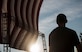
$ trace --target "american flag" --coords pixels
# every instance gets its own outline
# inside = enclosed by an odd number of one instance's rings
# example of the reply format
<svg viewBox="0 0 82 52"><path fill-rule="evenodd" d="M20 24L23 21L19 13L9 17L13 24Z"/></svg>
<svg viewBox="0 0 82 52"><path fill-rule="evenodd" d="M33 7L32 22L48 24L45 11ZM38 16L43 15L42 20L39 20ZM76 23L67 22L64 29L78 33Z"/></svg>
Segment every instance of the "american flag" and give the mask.
<svg viewBox="0 0 82 52"><path fill-rule="evenodd" d="M39 13L43 0L0 0L0 30L1 28L0 33L0 43L3 44L10 44L8 45L12 48L14 48L22 50L29 50L29 46L36 41L37 38L39 33L38 28L38 23Z"/></svg>

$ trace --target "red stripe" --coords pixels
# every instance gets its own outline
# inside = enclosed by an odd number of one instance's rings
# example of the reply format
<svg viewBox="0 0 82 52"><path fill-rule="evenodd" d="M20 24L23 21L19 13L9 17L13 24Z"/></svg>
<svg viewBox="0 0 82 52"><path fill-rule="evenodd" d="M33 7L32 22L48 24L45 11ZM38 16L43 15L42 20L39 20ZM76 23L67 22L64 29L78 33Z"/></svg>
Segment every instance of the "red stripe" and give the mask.
<svg viewBox="0 0 82 52"><path fill-rule="evenodd" d="M21 27L19 28L23 27L23 23L21 15L20 11L21 12L20 10L21 6L21 4L22 0L15 0L16 4L16 10L15 11L17 15L18 20L18 24L15 24L19 26L17 27ZM21 30L20 30L18 34L17 33L17 38L15 40L13 47L17 48L16 47L16 45L20 36L19 34Z"/></svg>
<svg viewBox="0 0 82 52"><path fill-rule="evenodd" d="M37 30L38 28L38 26L39 22L38 24L39 20L38 22L39 18L39 14L42 4L43 0L40 0L40 2L37 14L37 21L36 19L37 23ZM40 31L38 31L38 32L39 32Z"/></svg>
<svg viewBox="0 0 82 52"><path fill-rule="evenodd" d="M3 0L0 0L0 43L2 43L2 39L1 30L1 15L2 3Z"/></svg>
<svg viewBox="0 0 82 52"><path fill-rule="evenodd" d="M35 34L35 30L34 29L35 29L35 26L36 26L37 30L38 31L38 17L39 17L39 11L40 11L40 8L43 0L40 0L40 2L38 6L38 10L37 11L33 11L36 10L36 5L37 5L36 0L34 0L33 5L32 6L29 5L32 4L31 1L33 1L33 0L28 0L28 2L27 2L27 6L24 6L24 2L25 0L22 0L22 2L21 3L18 3L19 2L19 0L15 0L15 3L14 3L15 4L14 7L15 7L15 15L16 15L16 24L12 32L12 35L11 35L12 38L11 38L11 47L13 47L13 48L17 48L17 49L23 49L23 50L26 50L26 44L28 44L29 46L30 42L31 42L31 40L34 34L32 34L33 29ZM27 27L27 29L23 28L20 30L21 27L26 27L27 25L30 25ZM35 20L34 14L35 12L37 13L37 15ZM12 44L12 40L15 39L15 42ZM32 10L30 10L31 8L29 9L29 7L32 7ZM30 10L31 13L30 13L30 15L29 15L29 10ZM18 9L20 10L21 9L21 11L17 11ZM18 6L21 6L21 7L17 8ZM24 11L26 15L23 14ZM21 26L20 28L17 27ZM25 7L23 8L23 6ZM24 10L26 8L26 10ZM18 15L20 15L20 17ZM21 26L21 24L23 25ZM29 38L29 36L31 37ZM29 41L28 39L30 39ZM28 42L26 42L27 40ZM37 24L37 25L34 25ZM34 12L32 13L32 12ZM24 17L24 16L26 16ZM26 23L26 22L28 22ZM17 32L17 31L19 31ZM25 31L27 31L25 32ZM17 33L15 34L15 33ZM19 43L19 42L21 42ZM37 1L38 1L38 0ZM18 4L19 4L19 5ZM23 10L23 11L22 11ZM26 12L25 11L26 11ZM24 21L25 20L25 21ZM18 29L17 28L18 28ZM25 34L24 33L25 33ZM31 34L30 33L31 33ZM24 35L23 34L24 34ZM15 37L15 38L14 37ZM21 45L21 46L20 46Z"/></svg>

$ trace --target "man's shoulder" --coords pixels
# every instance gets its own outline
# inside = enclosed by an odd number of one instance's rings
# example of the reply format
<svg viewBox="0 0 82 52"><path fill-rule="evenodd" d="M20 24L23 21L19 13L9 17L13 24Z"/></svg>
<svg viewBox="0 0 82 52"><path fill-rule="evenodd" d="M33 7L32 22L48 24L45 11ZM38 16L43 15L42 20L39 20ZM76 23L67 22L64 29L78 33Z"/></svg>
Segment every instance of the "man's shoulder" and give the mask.
<svg viewBox="0 0 82 52"><path fill-rule="evenodd" d="M67 27L65 27L65 29L71 32L76 32L76 31Z"/></svg>
<svg viewBox="0 0 82 52"><path fill-rule="evenodd" d="M49 36L53 34L57 28L58 27L55 28L51 31Z"/></svg>
<svg viewBox="0 0 82 52"><path fill-rule="evenodd" d="M57 30L65 30L73 32L74 32L76 31L72 29L67 27L57 27L53 29L52 32L56 31Z"/></svg>
<svg viewBox="0 0 82 52"><path fill-rule="evenodd" d="M58 27L54 28L50 33L50 36L56 34L54 33L58 33L57 32L59 28L60 27Z"/></svg>
<svg viewBox="0 0 82 52"><path fill-rule="evenodd" d="M57 27L55 28L51 31L51 33L56 31L59 27Z"/></svg>
<svg viewBox="0 0 82 52"><path fill-rule="evenodd" d="M65 31L64 32L76 33L76 31L67 27L58 27L54 28L51 32L51 34L58 33L56 32L63 31L61 32Z"/></svg>

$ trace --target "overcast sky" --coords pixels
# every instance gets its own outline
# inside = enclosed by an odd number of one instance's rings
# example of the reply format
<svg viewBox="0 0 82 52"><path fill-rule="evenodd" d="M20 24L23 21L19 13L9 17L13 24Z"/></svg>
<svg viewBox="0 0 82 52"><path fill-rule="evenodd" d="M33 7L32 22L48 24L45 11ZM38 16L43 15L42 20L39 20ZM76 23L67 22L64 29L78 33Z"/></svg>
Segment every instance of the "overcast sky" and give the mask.
<svg viewBox="0 0 82 52"><path fill-rule="evenodd" d="M47 46L48 44L48 37L50 33L53 29L57 27L56 20L56 16L60 13L62 13L66 15L68 20L68 22L66 26L69 28L70 28L76 31L79 37L80 32L82 32L82 0L44 0L43 4L42 5L41 12L40 10L39 24L39 31L43 32L45 34L47 42Z"/></svg>
<svg viewBox="0 0 82 52"><path fill-rule="evenodd" d="M60 13L62 13L66 15L68 20L68 22L66 26L76 31L79 36L80 32L82 32L82 22L81 24L82 20L82 0L44 0L43 4L42 5L41 12L40 10L39 24L39 31L43 32L47 37L48 39L49 34L53 29L57 27L56 20L56 16Z"/></svg>
<svg viewBox="0 0 82 52"><path fill-rule="evenodd" d="M43 4L42 5L39 17L39 31L45 34L47 42L47 46L48 44L48 38L49 34L53 29L57 27L56 20L56 16L60 13L62 13L66 15L68 20L68 22L66 26L76 31L79 37L80 32L82 32L82 0L44 0ZM13 50L16 52L23 52L21 51L17 51ZM0 44L0 46L1 46L1 45ZM0 48L0 50L1 50L1 49ZM13 51L12 50L12 52L13 52Z"/></svg>

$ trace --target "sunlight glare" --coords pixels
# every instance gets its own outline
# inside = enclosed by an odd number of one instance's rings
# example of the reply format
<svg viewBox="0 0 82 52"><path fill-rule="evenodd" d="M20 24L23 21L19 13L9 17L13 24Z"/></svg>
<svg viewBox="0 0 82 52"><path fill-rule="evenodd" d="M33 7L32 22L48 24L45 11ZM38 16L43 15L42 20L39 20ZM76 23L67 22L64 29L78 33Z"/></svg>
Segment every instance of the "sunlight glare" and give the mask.
<svg viewBox="0 0 82 52"><path fill-rule="evenodd" d="M39 44L33 44L30 48L30 52L40 52L40 48Z"/></svg>

